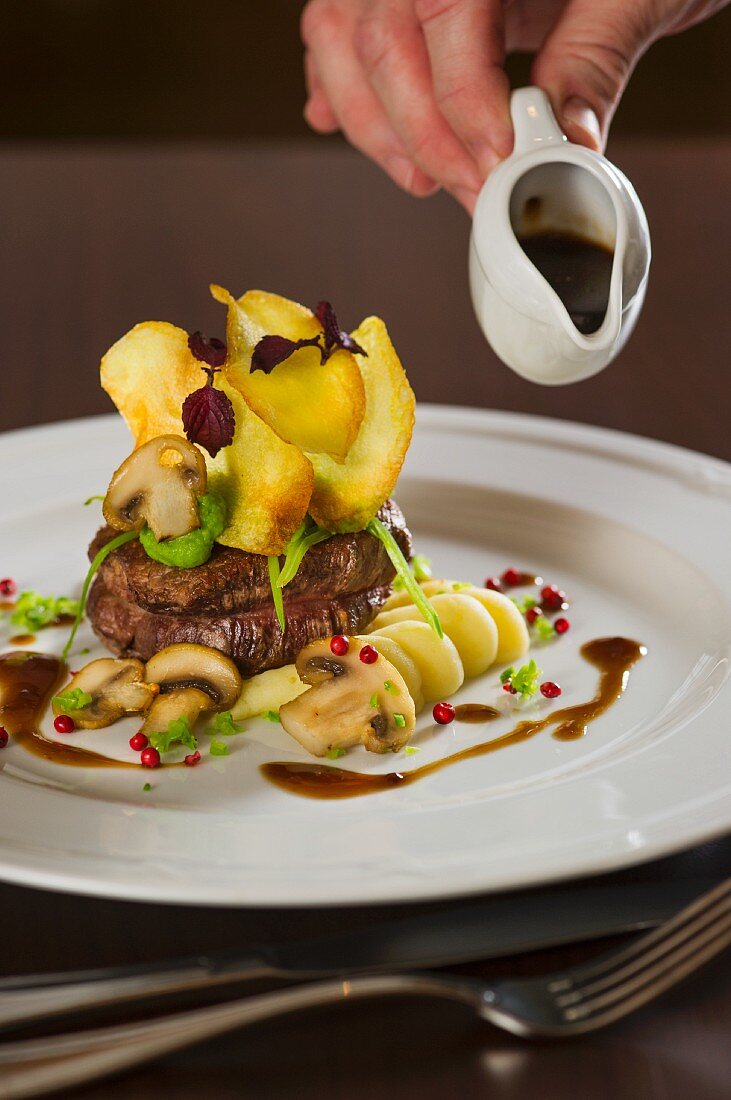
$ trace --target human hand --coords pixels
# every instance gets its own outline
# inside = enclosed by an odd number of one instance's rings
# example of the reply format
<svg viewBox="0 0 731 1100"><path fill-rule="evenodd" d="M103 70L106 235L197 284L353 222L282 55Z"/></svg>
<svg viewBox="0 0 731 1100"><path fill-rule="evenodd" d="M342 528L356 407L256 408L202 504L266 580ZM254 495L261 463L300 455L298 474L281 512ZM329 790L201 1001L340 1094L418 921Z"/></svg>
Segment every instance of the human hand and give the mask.
<svg viewBox="0 0 731 1100"><path fill-rule="evenodd" d="M301 16L308 94L305 116L311 127L322 134L342 130L351 143L378 163L397 184L415 196L426 196L443 186L471 213L483 180L497 163L512 151L513 137L509 109L509 82L503 66L507 52L537 51L530 80L547 92L568 139L595 149L603 148L612 116L635 65L652 42L707 18L728 0L309 0Z"/></svg>

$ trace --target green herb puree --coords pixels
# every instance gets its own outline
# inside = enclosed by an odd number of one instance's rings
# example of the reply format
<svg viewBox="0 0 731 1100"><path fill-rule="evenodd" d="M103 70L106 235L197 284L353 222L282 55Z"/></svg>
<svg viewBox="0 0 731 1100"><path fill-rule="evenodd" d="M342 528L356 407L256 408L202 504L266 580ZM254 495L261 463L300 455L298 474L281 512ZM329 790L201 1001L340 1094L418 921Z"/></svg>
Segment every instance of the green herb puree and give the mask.
<svg viewBox="0 0 731 1100"><path fill-rule="evenodd" d="M214 542L223 531L226 524L226 505L221 497L213 493L207 493L198 500L200 527L184 535L174 539L158 541L149 527L145 525L139 535L140 541L148 556L154 560L166 565L181 568L191 568L204 564L210 557Z"/></svg>

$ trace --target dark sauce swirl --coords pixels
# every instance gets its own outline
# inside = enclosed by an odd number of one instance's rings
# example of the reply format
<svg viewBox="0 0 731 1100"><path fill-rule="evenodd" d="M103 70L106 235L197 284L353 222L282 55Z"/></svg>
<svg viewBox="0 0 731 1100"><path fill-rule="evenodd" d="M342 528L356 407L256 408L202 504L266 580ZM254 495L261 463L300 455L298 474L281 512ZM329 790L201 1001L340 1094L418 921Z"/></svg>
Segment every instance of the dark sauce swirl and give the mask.
<svg viewBox="0 0 731 1100"><path fill-rule="evenodd" d="M626 687L631 669L646 652L646 648L638 642L619 637L610 637L587 642L580 650L582 657L600 671L600 679L596 694L588 702L556 710L539 720L528 720L518 723L509 733L404 773L372 774L355 772L318 763L272 762L260 766L261 773L273 784L294 794L321 799L348 798L410 785L448 766L527 741L549 727L554 727L553 736L561 740L574 740L584 736L589 724L620 698Z"/></svg>

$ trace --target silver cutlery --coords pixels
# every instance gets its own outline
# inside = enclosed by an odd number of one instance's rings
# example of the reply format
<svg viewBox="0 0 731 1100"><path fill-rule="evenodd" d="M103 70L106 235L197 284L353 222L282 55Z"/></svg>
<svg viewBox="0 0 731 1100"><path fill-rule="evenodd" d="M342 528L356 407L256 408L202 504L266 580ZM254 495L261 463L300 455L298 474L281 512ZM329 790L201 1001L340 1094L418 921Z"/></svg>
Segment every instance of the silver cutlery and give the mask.
<svg viewBox="0 0 731 1100"><path fill-rule="evenodd" d="M306 1008L380 996L435 996L466 1004L485 1020L520 1037L570 1037L605 1027L641 1007L691 974L731 944L731 878L690 904L672 919L626 946L590 963L548 976L491 982L439 974L380 974L305 984L214 1006L135 1023L0 1045L0 1096L13 1100L67 1088L144 1062L238 1027Z"/></svg>
<svg viewBox="0 0 731 1100"><path fill-rule="evenodd" d="M4 978L0 982L0 1032L24 1021L189 990L259 979L305 980L399 969L426 969L503 956L651 927L670 917L711 884L699 881L576 885L572 888L521 895L498 895L479 902L425 914L419 913L314 940L256 947L243 952L172 960L157 964Z"/></svg>

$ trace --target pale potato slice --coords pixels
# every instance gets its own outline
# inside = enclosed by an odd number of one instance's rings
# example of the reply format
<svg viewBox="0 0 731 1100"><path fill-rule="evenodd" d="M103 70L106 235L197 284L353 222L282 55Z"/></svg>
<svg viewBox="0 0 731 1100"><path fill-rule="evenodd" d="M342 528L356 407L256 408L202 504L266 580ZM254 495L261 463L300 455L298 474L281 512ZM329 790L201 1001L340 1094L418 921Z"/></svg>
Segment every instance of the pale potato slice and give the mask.
<svg viewBox="0 0 731 1100"><path fill-rule="evenodd" d="M343 463L358 433L365 410L365 393L362 377L354 356L348 351L338 350L323 364L317 347L302 347L267 374L262 371L251 372L251 357L256 344L265 335L280 335L292 340L315 337L322 333L322 327L314 314L305 307L280 296L261 291L250 291L237 301L223 288L211 286L213 297L227 305L227 342L229 351L225 368L226 378L240 392L251 409L283 439L308 452L329 454L335 462Z"/></svg>
<svg viewBox="0 0 731 1100"><path fill-rule="evenodd" d="M345 462L341 466L323 453L311 455L316 478L309 511L318 524L331 531L352 531L362 529L372 518L393 490L410 443L413 430L415 402L414 395L382 320L370 316L352 333L353 337L367 353L367 357L356 356L365 386L366 406L362 424Z"/></svg>
<svg viewBox="0 0 731 1100"><path fill-rule="evenodd" d="M228 526L218 541L253 553L279 554L306 515L313 482L312 465L299 449L285 442L251 411L237 392L216 376L216 382L229 396L235 409L236 427L233 445L222 449L214 460L205 454L210 489L223 495L228 505ZM112 346L101 361L101 382L131 429L137 447L160 435L182 433L181 407L187 395L206 383L206 376L188 348L188 334L182 329L161 321L139 324Z"/></svg>
<svg viewBox="0 0 731 1100"><path fill-rule="evenodd" d="M146 322L137 325L113 345L101 359L100 378L102 387L108 394L125 420L138 447L159 435L183 434L181 409L185 396L205 384L206 378L188 347L188 335L183 329L165 322Z"/></svg>
<svg viewBox="0 0 731 1100"><path fill-rule="evenodd" d="M524 617L512 601L502 593L474 586L462 591L461 595L468 596L478 601L492 616L498 631L498 646L495 659L497 663L505 663L510 664L522 657L528 651L530 644L530 637Z"/></svg>
<svg viewBox="0 0 731 1100"><path fill-rule="evenodd" d="M234 720L239 721L258 716L268 711L279 713L280 707L310 688L300 680L294 663L280 668L265 671L243 681L241 692L238 700L231 711Z"/></svg>
<svg viewBox="0 0 731 1100"><path fill-rule="evenodd" d="M369 637L377 649L377 638L389 638L396 642L414 661L422 677L422 690L426 701L432 701L447 698L457 691L464 681L464 669L455 645L447 635L440 639L428 624L422 621L406 621L390 624Z"/></svg>
<svg viewBox="0 0 731 1100"><path fill-rule="evenodd" d="M236 431L232 445L221 450L214 459L207 457L209 490L222 494L227 503L228 525L217 541L225 545L264 555L280 555L306 515L313 485L313 473L311 464L298 448L285 442L252 412L239 393L225 382L221 386L231 399L236 419Z"/></svg>
<svg viewBox="0 0 731 1100"><path fill-rule="evenodd" d="M448 593L431 596L431 602L440 619L443 629L455 645L463 665L465 677L469 678L481 675L494 663L498 649L498 629L491 615L477 600L470 598L469 594ZM421 617L414 605L407 605L378 614L370 629L375 632L396 622L421 621Z"/></svg>
<svg viewBox="0 0 731 1100"><path fill-rule="evenodd" d="M374 637L370 635L356 636L356 640L373 645L376 650L399 671L414 702L415 710L417 714L424 708L425 701L422 689L422 681L421 674L415 662L395 640L384 636Z"/></svg>

